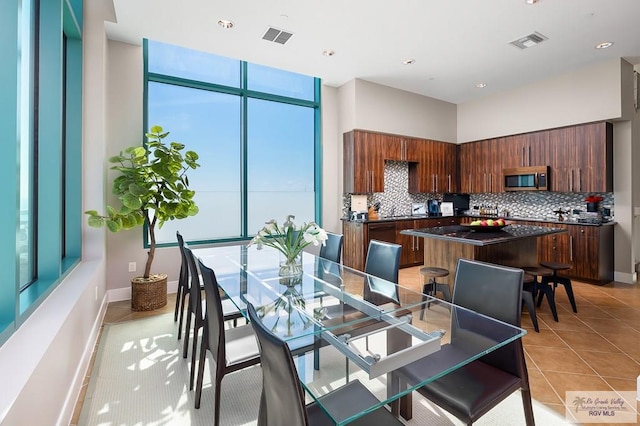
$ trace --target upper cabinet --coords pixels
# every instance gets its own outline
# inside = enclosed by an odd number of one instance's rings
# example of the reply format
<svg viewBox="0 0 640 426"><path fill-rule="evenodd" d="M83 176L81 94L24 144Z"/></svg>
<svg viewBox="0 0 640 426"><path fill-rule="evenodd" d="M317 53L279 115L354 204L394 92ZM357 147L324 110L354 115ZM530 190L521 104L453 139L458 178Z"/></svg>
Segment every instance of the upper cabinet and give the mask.
<svg viewBox="0 0 640 426"><path fill-rule="evenodd" d="M383 159L384 147L383 138L381 134L360 131L355 130L344 134L343 139L344 144L343 149L343 154L344 192L349 193L361 193L384 192L384 157Z"/></svg>
<svg viewBox="0 0 640 426"><path fill-rule="evenodd" d="M549 145L551 173L550 180L552 191L567 192L613 192L613 127L611 123L600 122L549 130Z"/></svg>
<svg viewBox="0 0 640 426"><path fill-rule="evenodd" d="M500 192L503 190L502 179L503 160L505 148L503 139L490 139L482 141L461 144L459 156L460 160L459 164L460 172L460 191L468 193Z"/></svg>
<svg viewBox="0 0 640 426"><path fill-rule="evenodd" d="M344 133L344 192L349 193L367 193L384 191L384 160L408 162L408 191L414 193L454 192L458 189L457 170L457 155L456 144L428 140L359 130Z"/></svg>
<svg viewBox="0 0 640 426"><path fill-rule="evenodd" d="M581 125L572 126L462 144L459 151L460 191L472 193L491 192L502 192L504 188L502 170L508 168L534 166L550 166L550 190L560 192L611 192L613 179L613 141L612 124L604 122Z"/></svg>

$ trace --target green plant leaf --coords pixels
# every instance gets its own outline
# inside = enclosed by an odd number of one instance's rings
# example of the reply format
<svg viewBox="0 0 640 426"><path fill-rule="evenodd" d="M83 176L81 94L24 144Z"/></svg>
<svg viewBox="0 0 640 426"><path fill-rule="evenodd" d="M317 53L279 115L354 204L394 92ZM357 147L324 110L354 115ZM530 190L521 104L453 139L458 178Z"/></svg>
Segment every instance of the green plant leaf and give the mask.
<svg viewBox="0 0 640 426"><path fill-rule="evenodd" d="M132 182L128 187L129 192L132 194L136 196L141 196L145 195L148 191L146 187L141 185L136 182Z"/></svg>
<svg viewBox="0 0 640 426"><path fill-rule="evenodd" d="M119 221L107 219L106 222L107 228L112 232L116 232L120 231L121 227L121 223Z"/></svg>
<svg viewBox="0 0 640 426"><path fill-rule="evenodd" d="M128 208L132 210L134 210L138 209L142 207L142 203L140 197L135 195L131 193L127 193L122 197L122 201L124 205Z"/></svg>
<svg viewBox="0 0 640 426"><path fill-rule="evenodd" d="M96 227L96 228L104 226L104 220L105 219L100 216L93 216L93 215L88 218L88 225L92 227Z"/></svg>

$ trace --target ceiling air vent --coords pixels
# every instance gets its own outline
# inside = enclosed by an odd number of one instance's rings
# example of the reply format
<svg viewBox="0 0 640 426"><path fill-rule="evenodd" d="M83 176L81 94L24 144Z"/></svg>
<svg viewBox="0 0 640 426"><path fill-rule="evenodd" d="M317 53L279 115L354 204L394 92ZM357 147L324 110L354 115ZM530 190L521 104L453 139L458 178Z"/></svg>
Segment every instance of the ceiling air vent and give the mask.
<svg viewBox="0 0 640 426"><path fill-rule="evenodd" d="M521 49L525 49L536 45L548 39L547 37L537 32L528 35L524 37L518 39L509 43Z"/></svg>
<svg viewBox="0 0 640 426"><path fill-rule="evenodd" d="M281 44L285 44L292 36L293 34L289 32L275 28L269 27L262 37L262 39L270 41Z"/></svg>

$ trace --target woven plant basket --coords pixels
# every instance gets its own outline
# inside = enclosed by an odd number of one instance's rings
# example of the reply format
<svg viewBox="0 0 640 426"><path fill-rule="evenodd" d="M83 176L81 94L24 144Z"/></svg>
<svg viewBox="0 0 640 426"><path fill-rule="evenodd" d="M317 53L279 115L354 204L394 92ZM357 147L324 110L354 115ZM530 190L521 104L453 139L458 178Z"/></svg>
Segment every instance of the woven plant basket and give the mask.
<svg viewBox="0 0 640 426"><path fill-rule="evenodd" d="M131 306L131 311L148 311L157 309L163 307L167 304L167 274L153 274L147 279L140 277L133 278L131 282L132 289Z"/></svg>

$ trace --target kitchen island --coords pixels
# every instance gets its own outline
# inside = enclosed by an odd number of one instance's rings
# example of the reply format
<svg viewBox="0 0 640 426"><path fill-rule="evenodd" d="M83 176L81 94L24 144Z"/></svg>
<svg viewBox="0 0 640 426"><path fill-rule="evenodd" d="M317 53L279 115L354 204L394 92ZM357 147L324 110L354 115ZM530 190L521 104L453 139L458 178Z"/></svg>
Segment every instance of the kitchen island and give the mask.
<svg viewBox="0 0 640 426"><path fill-rule="evenodd" d="M447 268L451 274L438 280L452 286L454 279L458 258L473 259L508 266L521 267L538 265L538 252L537 247L538 237L566 232L566 229L537 226L512 224L494 231L482 232L472 230L462 225L458 225L404 230L400 233L424 238L424 266Z"/></svg>

